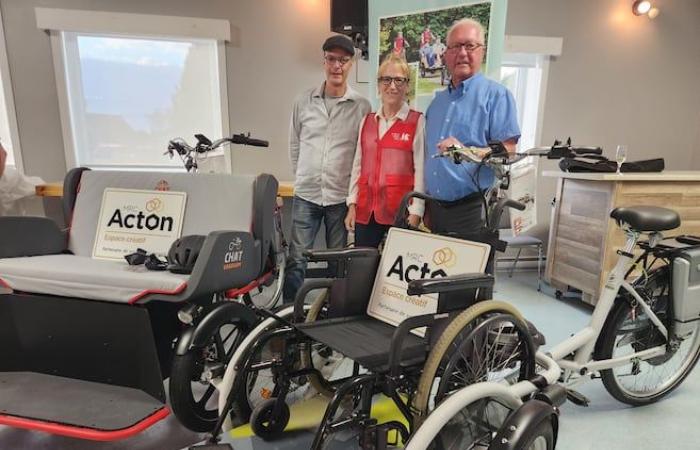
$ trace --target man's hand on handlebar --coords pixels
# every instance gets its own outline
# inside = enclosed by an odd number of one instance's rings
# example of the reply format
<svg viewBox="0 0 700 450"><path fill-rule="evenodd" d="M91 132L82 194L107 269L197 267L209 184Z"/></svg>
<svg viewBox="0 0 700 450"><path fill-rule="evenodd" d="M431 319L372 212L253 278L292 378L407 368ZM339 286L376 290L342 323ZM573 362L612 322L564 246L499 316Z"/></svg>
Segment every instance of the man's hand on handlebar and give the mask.
<svg viewBox="0 0 700 450"><path fill-rule="evenodd" d="M451 136L438 143L438 150L442 153L449 152L453 152L460 149L464 149L468 148L473 155L479 160L483 158L491 152L490 148L469 147L465 146L458 140Z"/></svg>

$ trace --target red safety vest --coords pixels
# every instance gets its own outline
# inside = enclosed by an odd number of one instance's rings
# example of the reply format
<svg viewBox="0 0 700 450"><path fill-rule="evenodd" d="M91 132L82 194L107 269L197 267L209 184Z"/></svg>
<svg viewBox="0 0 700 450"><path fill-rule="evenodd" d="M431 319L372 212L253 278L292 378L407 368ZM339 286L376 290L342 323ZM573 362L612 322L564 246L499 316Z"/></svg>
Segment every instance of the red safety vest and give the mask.
<svg viewBox="0 0 700 450"><path fill-rule="evenodd" d="M361 170L358 182L358 192L356 208L356 222L367 225L372 214L378 224L392 225L402 197L414 187L413 143L420 113L411 109L405 121L397 119L380 140L376 114L370 113L365 118L361 138L361 149L362 153Z"/></svg>

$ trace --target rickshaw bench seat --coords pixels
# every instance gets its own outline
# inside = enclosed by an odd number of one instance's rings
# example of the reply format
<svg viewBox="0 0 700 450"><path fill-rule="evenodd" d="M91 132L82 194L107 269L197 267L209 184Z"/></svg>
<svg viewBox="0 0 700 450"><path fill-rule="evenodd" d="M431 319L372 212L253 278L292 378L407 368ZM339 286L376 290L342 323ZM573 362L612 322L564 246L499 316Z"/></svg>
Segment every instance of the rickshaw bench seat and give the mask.
<svg viewBox="0 0 700 450"><path fill-rule="evenodd" d="M68 174L64 183L64 203L73 204L71 225L66 237L49 219L30 217L0 217L0 286L19 292L123 303L144 303L154 299L179 302L220 292L244 288L270 271L269 258L274 229L273 214L276 207L277 181L270 175L249 176L243 175L144 173L75 169ZM191 275L180 275L166 271L150 271L143 266L129 266L124 259L109 260L92 258L98 233L97 224L106 188L152 190L164 183L174 192L186 192L186 206L182 221L182 235L206 235ZM226 264L225 258L235 240L236 249L241 251L242 260L234 264ZM235 196L235 203L231 204L230 195Z"/></svg>
<svg viewBox="0 0 700 450"><path fill-rule="evenodd" d="M340 318L300 324L296 326L302 333L344 355L369 370L380 373L388 372L392 339L397 328L394 326L368 316L360 316ZM423 362L427 353L427 346L424 339L416 335L410 333L405 336L401 344L402 352L400 361L402 366L417 365Z"/></svg>
<svg viewBox="0 0 700 450"><path fill-rule="evenodd" d="M125 303L134 303L148 295L159 294L159 299L182 293L187 286L189 275L176 274L166 271L149 271L143 265L130 266L124 261L98 260L89 257L66 254L0 259L0 284L15 291Z"/></svg>

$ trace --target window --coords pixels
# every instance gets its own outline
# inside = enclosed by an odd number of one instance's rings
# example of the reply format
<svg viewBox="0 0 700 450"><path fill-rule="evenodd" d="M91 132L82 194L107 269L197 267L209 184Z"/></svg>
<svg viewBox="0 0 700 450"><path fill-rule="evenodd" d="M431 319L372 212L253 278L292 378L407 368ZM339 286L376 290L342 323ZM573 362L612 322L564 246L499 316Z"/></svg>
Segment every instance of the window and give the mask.
<svg viewBox="0 0 700 450"><path fill-rule="evenodd" d="M180 136L192 143L194 133L202 133L214 140L229 133L225 43L231 41L231 26L228 21L217 19L45 8L37 7L35 11L37 27L50 32L67 164L69 168L81 165L97 168L156 169L180 169L181 163L164 155L169 140ZM226 168L231 166L229 153L224 156Z"/></svg>
<svg viewBox="0 0 700 450"><path fill-rule="evenodd" d="M62 32L65 78L75 165L102 167L150 168L167 166L180 167L182 162L175 159L171 160L163 154L170 139L180 136L192 142L194 133L202 133L215 140L223 135L223 128L217 44L214 39L158 39L145 37Z"/></svg>
<svg viewBox="0 0 700 450"><path fill-rule="evenodd" d="M19 152L19 147L17 127L13 96L11 86L9 68L7 57L2 19L0 15L0 140L7 153L6 165L15 166L21 169L21 160Z"/></svg>
<svg viewBox="0 0 700 450"><path fill-rule="evenodd" d="M5 97L6 88L5 81L1 75L0 78L0 141L7 152L7 158L6 165L16 166L14 155L15 151L10 131L10 125L6 98Z"/></svg>
<svg viewBox="0 0 700 450"><path fill-rule="evenodd" d="M518 146L518 151L524 151L534 147L544 145L541 141L542 125L550 60L553 57L561 55L563 43L562 38L529 36L506 36L501 68L501 82L510 89L514 96L516 101L521 129L521 136Z"/></svg>
<svg viewBox="0 0 700 450"><path fill-rule="evenodd" d="M501 82L512 92L515 99L518 111L518 119L521 129L521 136L518 146L519 152L538 146L538 120L540 112L540 97L543 89L542 82L543 71L541 61L543 56L532 54L511 54L505 53L501 68Z"/></svg>

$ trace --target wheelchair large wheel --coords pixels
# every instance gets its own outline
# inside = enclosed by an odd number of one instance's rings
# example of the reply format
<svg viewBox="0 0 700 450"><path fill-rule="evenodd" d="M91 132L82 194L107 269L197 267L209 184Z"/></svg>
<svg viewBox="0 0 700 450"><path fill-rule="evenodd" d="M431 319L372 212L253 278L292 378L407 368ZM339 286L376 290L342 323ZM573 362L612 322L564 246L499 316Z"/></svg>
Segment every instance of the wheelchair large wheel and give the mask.
<svg viewBox="0 0 700 450"><path fill-rule="evenodd" d="M241 317L231 318L215 327L215 331L209 336L208 343L204 348L193 348L183 355L174 355L169 387L170 401L173 412L181 423L190 430L197 432L207 432L213 430L218 418L217 393L215 386L209 383L204 376L204 372L211 369L218 370L223 374L223 370L241 341L254 326L256 322L250 322Z"/></svg>
<svg viewBox="0 0 700 450"><path fill-rule="evenodd" d="M700 353L700 322L694 322L691 330L682 336L673 336L665 354L648 360L635 360L625 365L601 371L603 384L610 394L619 401L635 406L653 403L669 393L681 384L698 361ZM618 301L611 312L601 334L596 360L617 358L665 344L666 340L639 306L632 307L628 301ZM634 285L661 321L672 331L673 327L668 314L671 304L669 267L664 266L654 270L645 278Z"/></svg>
<svg viewBox="0 0 700 450"><path fill-rule="evenodd" d="M421 375L413 402L414 409L419 412L419 417L424 417L443 399L456 390L474 383L484 381L499 381L511 383L532 377L535 370L535 350L525 320L515 307L505 302L493 301L482 301L467 309L452 320L440 336L436 344L431 351Z"/></svg>

